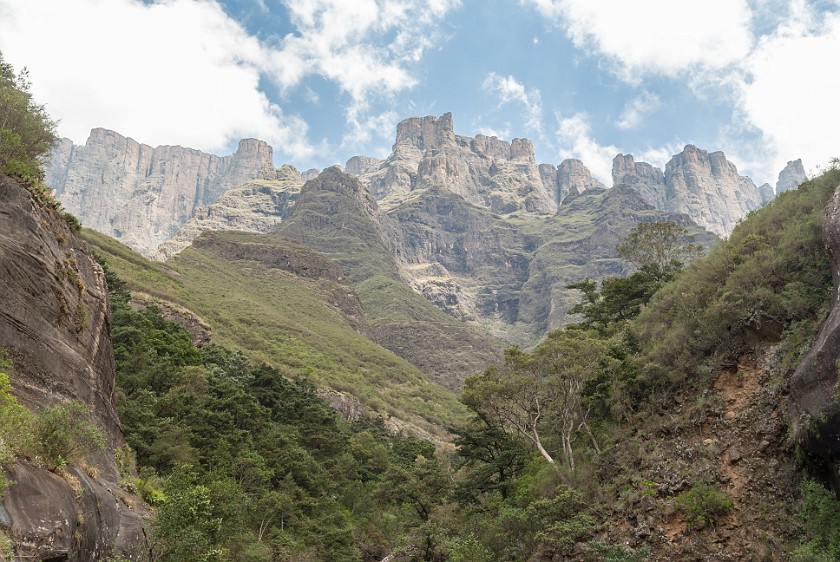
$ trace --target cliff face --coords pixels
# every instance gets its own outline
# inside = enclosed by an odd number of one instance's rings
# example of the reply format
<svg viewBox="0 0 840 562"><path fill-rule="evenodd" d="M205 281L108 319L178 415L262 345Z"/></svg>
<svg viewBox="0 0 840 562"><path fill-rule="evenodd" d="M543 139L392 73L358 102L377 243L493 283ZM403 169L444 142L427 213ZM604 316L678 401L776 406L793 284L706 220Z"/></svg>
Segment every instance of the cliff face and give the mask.
<svg viewBox="0 0 840 562"><path fill-rule="evenodd" d="M285 165L275 171L275 177L270 180L254 180L224 192L214 204L197 206L193 218L183 225L174 236L162 244L150 257L154 259L165 260L175 255L185 248L202 233L206 231L237 230L258 233L268 233L280 223L282 217L293 205L303 183L297 170L293 166Z"/></svg>
<svg viewBox="0 0 840 562"><path fill-rule="evenodd" d="M86 404L108 444L107 452L97 456L94 464L99 473L95 479L77 469L71 469L85 490L80 496L65 479L25 461L8 468L13 482L2 499L8 518L0 518L0 525L5 525L21 559L85 561L102 560L113 554L131 555L136 560L147 550L140 512L128 507L140 502L121 491L113 450L123 442L114 402L114 363L110 337L110 317L107 305L107 291L102 270L64 220L34 203L29 192L6 177L0 177L0 341L15 365L11 375L14 392L22 404L35 411L47 406L74 400Z"/></svg>
<svg viewBox="0 0 840 562"><path fill-rule="evenodd" d="M54 188L64 207L79 218L84 225L114 237L141 253L150 254L192 217L197 207L215 202L224 191L255 179L273 179L272 148L263 142L255 139L242 139L236 154L221 157L178 146L162 146L153 148L104 129L93 129L85 146L74 146L65 139L57 146L46 172L47 184Z"/></svg>
<svg viewBox="0 0 840 562"><path fill-rule="evenodd" d="M636 163L631 155L617 155L613 164L613 180L615 185L628 184L637 189L645 199L658 209L688 215L693 221L719 236L728 236L737 222L749 212L759 207L765 200L751 179L739 175L734 164L728 161L722 152L708 152L688 144L681 153L673 156L666 166L664 174L659 169L642 162Z"/></svg>
<svg viewBox="0 0 840 562"><path fill-rule="evenodd" d="M559 166L555 167L549 164L540 164L539 169L544 185L553 196L555 203L559 206L569 195L578 195L589 189L601 189L606 188L601 182L593 178L590 171L579 159L566 159Z"/></svg>
<svg viewBox="0 0 840 562"><path fill-rule="evenodd" d="M827 457L836 456L840 451L840 397L837 386L838 378L837 359L840 355L840 185L827 208L823 231L823 235L828 253L835 290L831 309L811 349L802 360L791 378L790 385L789 420L795 439L811 454Z"/></svg>
<svg viewBox="0 0 840 562"><path fill-rule="evenodd" d="M806 178L805 170L800 158L793 161L788 161L786 167L779 173L776 185L776 194L797 188Z"/></svg>
<svg viewBox="0 0 840 562"><path fill-rule="evenodd" d="M510 213L517 212L539 215L552 214L556 208L554 197L545 185L534 157L533 145L529 139L514 139L509 143L494 137L479 135L474 138L455 135L451 112L438 118L430 116L409 118L399 123L392 154L377 169L359 174L359 178L385 209L393 208L407 200L414 191L434 187L443 188L462 197L468 202L496 213Z"/></svg>

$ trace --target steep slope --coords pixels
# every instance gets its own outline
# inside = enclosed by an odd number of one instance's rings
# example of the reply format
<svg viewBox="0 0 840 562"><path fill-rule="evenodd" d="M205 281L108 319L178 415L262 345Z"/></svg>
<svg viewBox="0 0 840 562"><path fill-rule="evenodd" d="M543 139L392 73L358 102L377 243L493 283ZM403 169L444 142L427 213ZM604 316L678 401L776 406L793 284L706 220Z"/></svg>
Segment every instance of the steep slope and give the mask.
<svg viewBox="0 0 840 562"><path fill-rule="evenodd" d="M203 234L188 248L164 264L150 262L109 238L86 230L85 236L132 290L182 307L199 317L211 328L213 341L230 348L246 349L252 358L269 363L291 377L304 375L322 387L342 393L337 399L350 407L355 401L368 411L383 415L392 429L411 428L416 432L436 439L445 436L444 426L460 418L463 410L453 393L432 382L415 367L399 357L371 342L365 335L368 330L357 295L334 263L308 248L302 247L278 236L229 232Z"/></svg>
<svg viewBox="0 0 840 562"><path fill-rule="evenodd" d="M89 407L93 421L106 438L107 449L93 458L87 473L68 465L65 478L44 468L43 462L33 458L7 467L11 484L3 497L3 517L0 523L12 539L19 559L60 560L79 562L104 560L113 555L128 555L138 560L147 550L140 500L123 492L113 450L124 442L115 407L114 384L114 361L109 331L110 319L103 271L61 215L37 203L30 192L5 176L0 178L0 343L12 361L11 383L20 402L34 411L75 400Z"/></svg>
<svg viewBox="0 0 840 562"><path fill-rule="evenodd" d="M458 388L466 376L482 369L489 363L500 357L500 344L468 327L437 309L432 304L403 284L401 277L405 272L410 233L403 232L395 220L382 212L365 188L354 178L341 172L338 168L330 168L306 184L290 214L277 229L278 234L318 250L338 263L359 293L376 342L408 360L449 388ZM441 349L452 350L452 355L447 357L440 353Z"/></svg>
<svg viewBox="0 0 840 562"><path fill-rule="evenodd" d="M255 179L274 179L271 146L257 139L243 139L234 155L221 157L178 146L162 146L153 148L109 130L94 128L84 146L75 146L66 138L59 143L46 170L46 179L65 208L79 218L84 225L119 239L137 251L148 254L173 235L194 213L199 206L213 203L224 191Z"/></svg>
<svg viewBox="0 0 840 562"><path fill-rule="evenodd" d="M711 153L688 144L681 153L674 155L667 164L664 174L659 169L642 162L636 163L631 155L618 154L614 160L612 173L614 185L626 184L633 185L645 199L658 209L687 215L696 223L721 237L727 236L738 221L763 203L764 199L752 180L738 174L736 167L720 151Z"/></svg>

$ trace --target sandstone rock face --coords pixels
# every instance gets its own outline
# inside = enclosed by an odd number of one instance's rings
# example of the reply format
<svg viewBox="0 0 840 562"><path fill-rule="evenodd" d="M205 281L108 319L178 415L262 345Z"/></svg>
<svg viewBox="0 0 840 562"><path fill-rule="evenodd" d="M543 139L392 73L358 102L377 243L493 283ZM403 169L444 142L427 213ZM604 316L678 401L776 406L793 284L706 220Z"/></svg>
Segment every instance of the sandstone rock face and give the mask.
<svg viewBox="0 0 840 562"><path fill-rule="evenodd" d="M835 290L832 306L828 317L822 326L812 347L802 360L790 380L789 422L793 430L794 438L811 454L828 457L837 455L840 451L840 398L837 386L838 375L837 359L840 354L840 185L827 208L823 232L829 256Z"/></svg>
<svg viewBox="0 0 840 562"><path fill-rule="evenodd" d="M399 123L392 154L375 170L361 173L358 177L385 209L394 208L409 198L413 192L431 187L440 187L459 195L471 203L500 214L516 212L539 215L552 214L556 208L554 198L546 187L534 157L533 145L529 139L514 139L511 143L481 134L474 138L455 135L451 113L447 113L438 118L430 116L409 118Z"/></svg>
<svg viewBox="0 0 840 562"><path fill-rule="evenodd" d="M776 193L773 187L769 183L765 183L758 187L759 193L763 203L769 202L775 197Z"/></svg>
<svg viewBox="0 0 840 562"><path fill-rule="evenodd" d="M150 254L175 233L193 214L197 207L215 202L224 191L255 179L273 179L272 147L257 139L243 139L235 155L221 157L178 146L162 146L153 148L102 128L94 129L83 147L68 147L67 140L59 143L46 173L48 180L65 208L80 219L84 225L116 238L141 253Z"/></svg>
<svg viewBox="0 0 840 562"><path fill-rule="evenodd" d="M580 160L574 159L566 159L558 166L557 183L557 188L555 194L555 200L559 206L568 195L577 195L589 189L601 189L606 188L600 181L593 179L590 171Z"/></svg>
<svg viewBox="0 0 840 562"><path fill-rule="evenodd" d="M322 170L316 168L312 168L301 173L301 180L304 182L309 181L318 177Z"/></svg>
<svg viewBox="0 0 840 562"><path fill-rule="evenodd" d="M792 161L788 161L786 166L779 174L776 186L776 194L797 188L806 178L805 171L801 159Z"/></svg>
<svg viewBox="0 0 840 562"><path fill-rule="evenodd" d="M150 256L154 259L165 260L175 255L185 248L204 231L238 230L257 233L271 232L280 222L283 215L292 205L303 184L300 175L294 167L285 165L275 171L274 180L254 180L227 191L213 204L197 207L193 218L183 225L174 236L165 242Z"/></svg>
<svg viewBox="0 0 840 562"><path fill-rule="evenodd" d="M658 209L688 215L696 223L719 236L728 236L738 221L765 202L759 190L749 178L739 175L735 166L727 160L723 152L710 153L688 144L683 151L675 156L667 163L665 173L648 164L634 162L632 155L617 155L613 164L613 180L615 185L628 184L636 188L643 197Z"/></svg>
<svg viewBox="0 0 840 562"><path fill-rule="evenodd" d="M350 175L359 176L365 173L371 173L376 171L382 163L382 160L367 156L355 156L346 161L344 172Z"/></svg>
<svg viewBox="0 0 840 562"><path fill-rule="evenodd" d="M86 404L107 441L108 450L93 461L100 474L95 481L79 471L74 472L85 491L77 500L68 481L37 467L21 463L10 468L12 484L2 500L8 516L9 533L21 559L84 561L105 559L116 554L130 555L136 560L148 550L144 536L141 504L135 512L127 506L140 503L119 489L119 475L112 450L123 442L115 406L114 385L114 361L110 338L110 317L103 271L62 218L34 203L30 193L6 177L0 177L0 332L0 342L15 363L11 374L13 389L20 402L32 410L73 400Z"/></svg>

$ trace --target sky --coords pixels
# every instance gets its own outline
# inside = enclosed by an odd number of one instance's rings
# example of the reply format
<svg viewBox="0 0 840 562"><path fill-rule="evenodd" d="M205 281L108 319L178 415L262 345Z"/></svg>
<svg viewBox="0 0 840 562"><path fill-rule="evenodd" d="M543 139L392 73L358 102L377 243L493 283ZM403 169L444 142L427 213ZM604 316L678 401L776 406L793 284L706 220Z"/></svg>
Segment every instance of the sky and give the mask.
<svg viewBox="0 0 840 562"><path fill-rule="evenodd" d="M452 113L456 134L532 138L538 162L558 164L565 158L580 158L601 181L611 186L611 160L620 152L661 167L688 143L710 151L720 150L758 184L774 182L787 161L800 158L812 175L840 153L840 0L470 0L0 0L0 53L17 69L27 66L34 96L59 123L58 132L82 145L93 127L105 127L150 145L183 145L222 155L234 152L240 138L259 137L274 146L275 164L290 163L303 170L341 164L357 153L386 158L394 141L396 124L406 117Z"/></svg>

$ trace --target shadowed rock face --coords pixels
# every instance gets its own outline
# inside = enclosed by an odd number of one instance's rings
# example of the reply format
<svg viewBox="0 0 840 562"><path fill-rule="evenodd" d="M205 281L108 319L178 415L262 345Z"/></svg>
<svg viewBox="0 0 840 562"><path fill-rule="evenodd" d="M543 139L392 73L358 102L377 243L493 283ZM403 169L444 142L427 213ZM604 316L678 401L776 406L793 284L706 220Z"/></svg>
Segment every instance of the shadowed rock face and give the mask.
<svg viewBox="0 0 840 562"><path fill-rule="evenodd" d="M837 456L840 452L840 398L837 387L838 379L837 361L840 356L840 186L827 208L823 234L830 260L835 291L831 310L811 349L802 360L791 379L790 386L789 420L796 439L809 453L821 456Z"/></svg>
<svg viewBox="0 0 840 562"><path fill-rule="evenodd" d="M15 364L11 376L14 393L22 404L34 410L74 399L88 405L94 421L106 438L108 449L92 461L100 475L95 482L77 470L76 475L85 492L74 495L70 482L42 469L22 463L8 467L13 482L2 501L9 519L6 523L21 559L82 561L101 560L119 552L139 556L147 551L140 506L136 512L127 506L139 501L121 491L113 449L123 442L114 402L114 365L106 287L103 272L82 243L55 212L48 212L33 202L30 193L5 176L0 176L0 342Z"/></svg>

